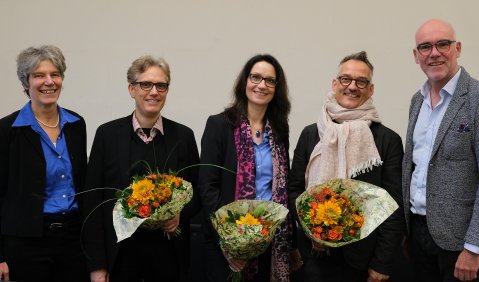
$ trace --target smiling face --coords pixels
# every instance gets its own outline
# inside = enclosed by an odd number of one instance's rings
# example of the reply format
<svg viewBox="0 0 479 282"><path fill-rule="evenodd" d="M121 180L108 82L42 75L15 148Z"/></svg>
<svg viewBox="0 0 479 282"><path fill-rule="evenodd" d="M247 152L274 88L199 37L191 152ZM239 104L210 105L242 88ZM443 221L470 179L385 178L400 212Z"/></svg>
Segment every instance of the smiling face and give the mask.
<svg viewBox="0 0 479 282"><path fill-rule="evenodd" d="M136 85L129 84L128 88L129 88L130 95L135 101L136 106L135 109L135 114L140 117L149 118L147 119L158 117L165 103L168 90L167 88L165 92L159 92L154 85L151 90L147 91L141 89L139 84L134 84ZM154 66L149 68L144 72L137 77L136 82L144 82L146 81L154 83L168 83L167 77L161 68L156 66Z"/></svg>
<svg viewBox="0 0 479 282"><path fill-rule="evenodd" d="M429 82L434 86L441 88L456 74L459 68L458 61L461 51L461 42L456 42L451 44L449 50L440 52L433 46L432 51L427 55L420 54L417 49L413 50L415 61L421 68L428 78ZM455 40L455 36L453 28L448 23L438 20L430 20L421 26L416 33L416 45L427 43L434 44L441 40Z"/></svg>
<svg viewBox="0 0 479 282"><path fill-rule="evenodd" d="M39 63L37 67L33 72L29 74L28 81L29 86L27 90L30 97L32 103L32 107L37 108L44 108L54 106L56 106L56 104L61 92L63 79L59 71L50 60L44 60Z"/></svg>
<svg viewBox="0 0 479 282"><path fill-rule="evenodd" d="M250 77L248 77L246 87L246 95L248 99L248 107L267 107L269 103L273 98L275 93L275 87L271 87L267 86L264 79L263 79L257 84L253 83ZM260 61L253 65L250 74L255 74L261 76L262 78L268 78L276 80L276 73L273 65L264 61Z"/></svg>
<svg viewBox="0 0 479 282"><path fill-rule="evenodd" d="M358 107L365 103L374 93L374 86L371 82L363 89L358 88L356 84L356 80L365 80L372 81L371 72L367 64L358 60L350 60L343 63L340 67L338 77L347 77L354 80L347 86L343 86L337 78L332 81L332 87L338 104L347 109L353 109Z"/></svg>

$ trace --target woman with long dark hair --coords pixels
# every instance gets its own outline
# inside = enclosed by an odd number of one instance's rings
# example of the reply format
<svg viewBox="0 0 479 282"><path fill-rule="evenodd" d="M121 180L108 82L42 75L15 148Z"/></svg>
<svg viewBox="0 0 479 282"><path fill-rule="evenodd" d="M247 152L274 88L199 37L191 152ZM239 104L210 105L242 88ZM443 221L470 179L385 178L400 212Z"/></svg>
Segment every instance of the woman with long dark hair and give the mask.
<svg viewBox="0 0 479 282"><path fill-rule="evenodd" d="M288 95L288 89L285 74L280 64L273 56L267 54L253 56L245 65L238 76L234 89L233 103L221 113L208 118L201 144L201 163L218 165L236 172L235 174L217 167L205 165L200 168L199 185L203 207L207 216L224 205L239 199L247 199L270 200L287 206L287 183L289 168L289 134L288 117L291 107ZM206 274L208 281L227 281L230 270L237 271L245 270L247 280L258 281L289 281L290 265L290 255L292 248L292 227L290 217L278 228L272 243L266 252L255 259L250 261L235 260L221 250L218 244L218 236L207 218L205 226L205 254ZM295 255L293 261L299 261L299 257Z"/></svg>

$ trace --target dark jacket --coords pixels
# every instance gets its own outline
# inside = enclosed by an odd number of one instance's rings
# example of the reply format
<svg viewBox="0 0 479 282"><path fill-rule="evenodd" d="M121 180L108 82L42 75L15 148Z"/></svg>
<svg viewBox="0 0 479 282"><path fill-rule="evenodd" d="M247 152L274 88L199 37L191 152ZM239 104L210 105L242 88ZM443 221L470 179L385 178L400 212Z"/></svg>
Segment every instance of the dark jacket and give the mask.
<svg viewBox="0 0 479 282"><path fill-rule="evenodd" d="M43 215L46 178L46 163L39 135L28 126L20 127L11 127L20 112L16 111L0 120L0 179L1 235L28 237L41 237L43 230ZM83 191L87 162L86 147L86 127L84 119L74 112L66 110L70 113L78 117L80 121L65 124L63 129L72 167L73 178L76 192ZM80 210L82 206L81 197L77 197ZM0 249L0 262L5 260Z"/></svg>
<svg viewBox="0 0 479 282"><path fill-rule="evenodd" d="M131 164L130 157L130 143L133 132L132 115L102 124L97 130L91 151L88 167L86 186L90 189L97 188L112 188L123 189L129 186L131 181L130 168ZM112 220L112 212L115 201L115 190L106 189L86 193L85 198L87 205L85 209L88 213L85 214L86 220L84 227L84 239L88 262L88 269L91 271L104 268L111 271L121 243L117 243L117 239ZM198 150L193 131L187 127L163 117L164 140L167 154L166 173L169 169L177 171L190 165L199 163ZM200 210L200 204L196 190L197 168L191 168L183 171L179 176L192 183L194 189L193 198L185 207L181 213L180 224L182 235L171 239L178 257L187 267L189 260L189 219ZM100 204L102 204L98 209L94 211Z"/></svg>
<svg viewBox="0 0 479 282"><path fill-rule="evenodd" d="M365 270L371 268L380 273L387 274L391 272L393 258L401 242L405 229L404 216L402 208L401 177L401 165L403 154L402 142L400 136L393 131L379 123L372 123L370 127L383 164L369 171L354 178L384 188L393 197L400 207L378 228L366 238L357 242L342 247L345 260L356 269ZM297 197L305 190L305 171L311 154L316 144L320 141L318 132L317 124L311 124L303 129L296 147L289 179L289 194L290 208L297 221L297 215L295 202ZM303 236L302 238L309 241L301 245L309 246L308 250L302 250L302 257L311 257L311 242Z"/></svg>

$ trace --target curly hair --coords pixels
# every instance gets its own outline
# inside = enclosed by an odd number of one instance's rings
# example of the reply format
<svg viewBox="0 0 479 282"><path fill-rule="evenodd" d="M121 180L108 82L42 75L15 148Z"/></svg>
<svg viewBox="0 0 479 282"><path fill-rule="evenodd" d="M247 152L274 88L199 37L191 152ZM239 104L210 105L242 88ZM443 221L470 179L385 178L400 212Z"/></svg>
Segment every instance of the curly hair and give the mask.
<svg viewBox="0 0 479 282"><path fill-rule="evenodd" d="M29 85L29 75L36 70L39 64L43 61L47 60L51 61L53 65L57 68L61 76L63 79L66 68L65 58L62 52L58 47L51 45L43 45L38 47L30 47L20 52L17 58L17 75L26 93L29 97L28 89Z"/></svg>

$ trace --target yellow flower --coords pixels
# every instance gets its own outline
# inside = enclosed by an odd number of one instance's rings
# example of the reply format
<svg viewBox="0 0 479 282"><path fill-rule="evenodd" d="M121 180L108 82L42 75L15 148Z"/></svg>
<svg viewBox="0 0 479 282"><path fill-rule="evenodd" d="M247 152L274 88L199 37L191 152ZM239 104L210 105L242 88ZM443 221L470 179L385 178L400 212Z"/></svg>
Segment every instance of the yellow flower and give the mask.
<svg viewBox="0 0 479 282"><path fill-rule="evenodd" d="M323 224L327 226L338 224L338 220L340 219L341 215L341 208L336 201L327 201L318 205L317 209L311 209L308 213L310 216L312 224L319 225Z"/></svg>
<svg viewBox="0 0 479 282"><path fill-rule="evenodd" d="M132 184L132 193L130 197L135 201L144 205L148 205L149 201L154 199L153 191L155 187L155 186L151 180L144 179Z"/></svg>
<svg viewBox="0 0 479 282"><path fill-rule="evenodd" d="M247 213L246 216L241 216L239 220L236 220L236 224L243 224L252 225L256 225L260 224L259 220L254 217L251 213Z"/></svg>

